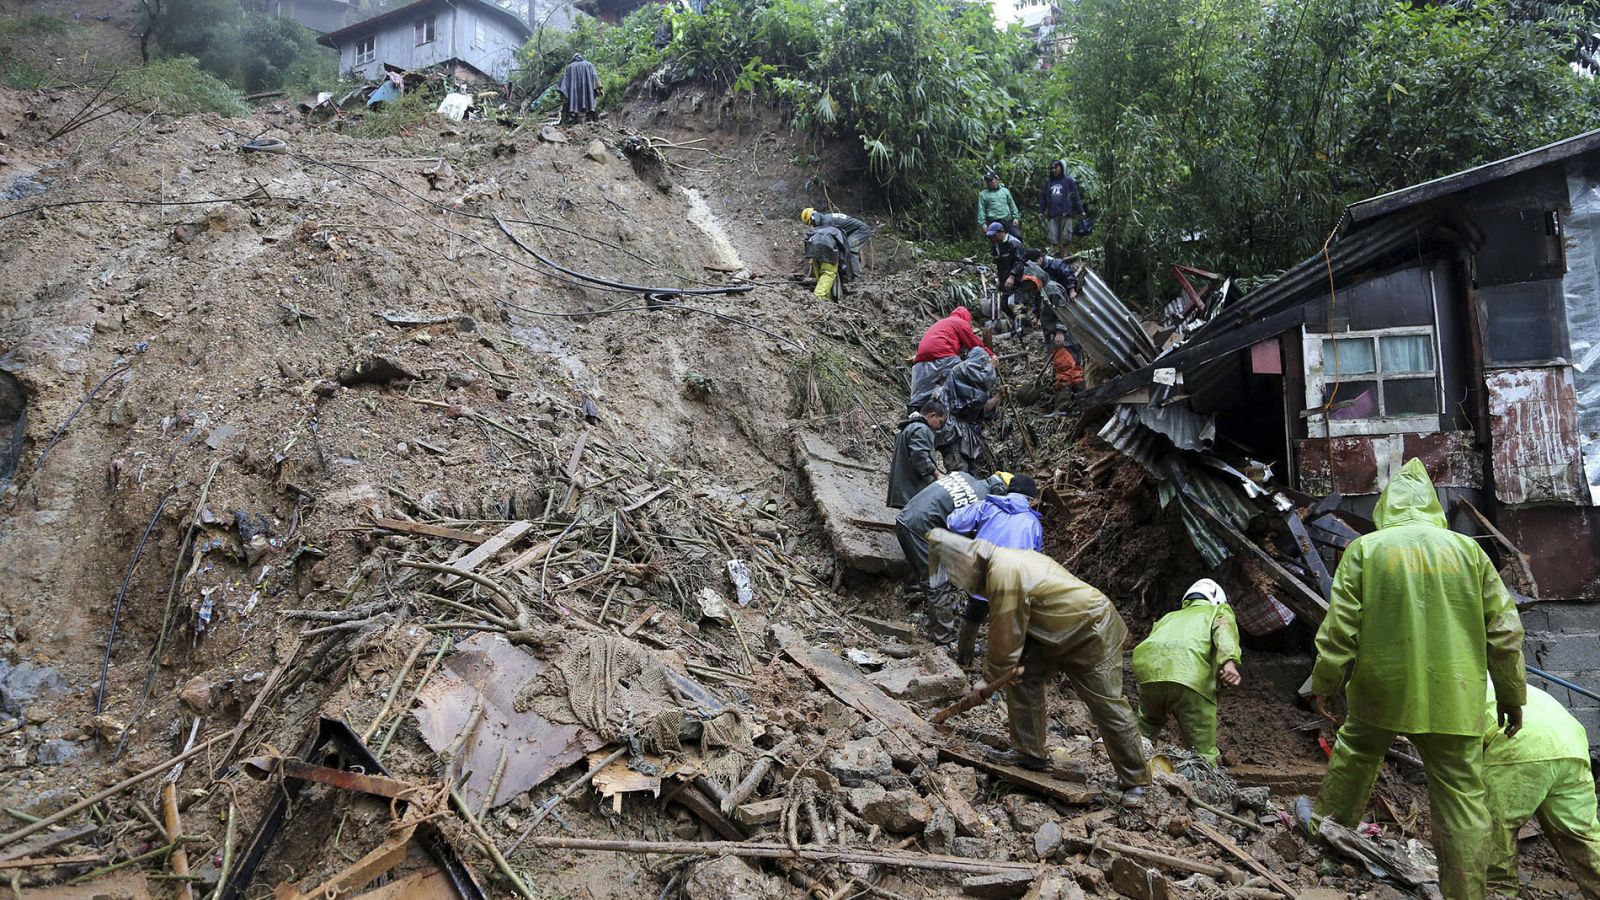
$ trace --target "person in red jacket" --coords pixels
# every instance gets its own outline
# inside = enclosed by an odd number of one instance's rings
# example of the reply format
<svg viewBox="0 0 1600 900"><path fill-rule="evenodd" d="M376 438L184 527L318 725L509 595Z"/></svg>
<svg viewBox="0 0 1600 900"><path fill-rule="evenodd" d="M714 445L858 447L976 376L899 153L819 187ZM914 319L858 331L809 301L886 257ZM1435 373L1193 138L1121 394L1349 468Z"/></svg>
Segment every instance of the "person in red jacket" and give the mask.
<svg viewBox="0 0 1600 900"><path fill-rule="evenodd" d="M937 396L944 377L970 348L982 347L992 356L996 355L973 330L971 312L964 306L957 306L951 314L930 326L919 341L912 364L910 408L919 408L923 401Z"/></svg>

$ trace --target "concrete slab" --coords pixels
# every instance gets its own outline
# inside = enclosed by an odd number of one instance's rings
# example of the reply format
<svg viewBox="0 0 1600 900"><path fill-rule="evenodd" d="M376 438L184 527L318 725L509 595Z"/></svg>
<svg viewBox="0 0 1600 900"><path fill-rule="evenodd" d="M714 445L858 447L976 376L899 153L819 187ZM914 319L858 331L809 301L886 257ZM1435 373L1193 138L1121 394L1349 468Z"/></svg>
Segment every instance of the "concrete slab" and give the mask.
<svg viewBox="0 0 1600 900"><path fill-rule="evenodd" d="M827 441L814 433L800 432L795 437L795 453L836 554L847 568L862 572L896 574L903 570L904 561L894 530L895 511L884 505L887 481L887 464L880 470L845 457Z"/></svg>

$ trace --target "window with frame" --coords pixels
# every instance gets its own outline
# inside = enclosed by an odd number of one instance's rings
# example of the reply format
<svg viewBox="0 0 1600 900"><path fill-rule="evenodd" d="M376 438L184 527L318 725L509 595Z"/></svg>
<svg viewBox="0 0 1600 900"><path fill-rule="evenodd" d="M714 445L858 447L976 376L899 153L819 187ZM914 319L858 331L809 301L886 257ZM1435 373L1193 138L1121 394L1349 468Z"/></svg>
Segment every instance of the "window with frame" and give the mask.
<svg viewBox="0 0 1600 900"><path fill-rule="evenodd" d="M1413 327L1364 332L1306 333L1305 341L1307 406L1314 410L1325 410L1325 415L1314 415L1309 422L1313 435L1378 434L1437 430L1441 404L1434 333L1432 327Z"/></svg>
<svg viewBox="0 0 1600 900"><path fill-rule="evenodd" d="M481 20L474 23L474 36L471 45L472 49L484 49L487 45L487 37L484 23Z"/></svg>
<svg viewBox="0 0 1600 900"><path fill-rule="evenodd" d="M357 42L355 46L355 61L358 65L372 62L375 58L375 37L367 37Z"/></svg>
<svg viewBox="0 0 1600 900"><path fill-rule="evenodd" d="M421 46L436 40L436 17L430 16L414 22L414 37L416 46Z"/></svg>

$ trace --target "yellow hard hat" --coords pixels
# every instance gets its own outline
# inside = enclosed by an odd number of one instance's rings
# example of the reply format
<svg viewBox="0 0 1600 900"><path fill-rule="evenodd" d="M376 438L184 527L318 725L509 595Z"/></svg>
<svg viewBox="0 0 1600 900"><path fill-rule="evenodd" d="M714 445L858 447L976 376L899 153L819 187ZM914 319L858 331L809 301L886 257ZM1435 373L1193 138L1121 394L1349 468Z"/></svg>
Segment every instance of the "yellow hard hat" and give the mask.
<svg viewBox="0 0 1600 900"><path fill-rule="evenodd" d="M815 209L807 206L800 215L801 222L809 225Z"/></svg>
<svg viewBox="0 0 1600 900"><path fill-rule="evenodd" d="M1000 478L1008 488L1014 477L1013 473L1002 471L996 471L995 475Z"/></svg>

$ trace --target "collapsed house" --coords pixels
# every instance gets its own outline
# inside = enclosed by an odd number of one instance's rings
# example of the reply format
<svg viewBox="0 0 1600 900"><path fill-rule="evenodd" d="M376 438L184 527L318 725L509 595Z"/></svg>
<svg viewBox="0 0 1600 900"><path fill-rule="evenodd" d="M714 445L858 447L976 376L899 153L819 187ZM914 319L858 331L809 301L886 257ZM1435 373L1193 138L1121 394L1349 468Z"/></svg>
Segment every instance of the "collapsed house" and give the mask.
<svg viewBox="0 0 1600 900"><path fill-rule="evenodd" d="M1273 498L1290 531L1307 531L1322 554L1285 554L1295 579L1325 595L1327 570L1353 534L1330 534L1318 525L1359 533L1389 478L1410 457L1425 461L1455 530L1483 537L1521 603L1600 599L1600 372L1595 369L1600 329L1600 135L1600 130L1347 206L1325 248L1266 285L1240 297L1225 283L1198 291L1179 273L1185 293L1166 310L1168 323L1151 337L1097 279L1089 279L1077 324L1087 347L1117 372L1083 397L1086 409L1115 404L1101 435L1163 477L1174 467L1174 450L1254 460L1286 488ZM1541 641L1541 626L1567 633L1596 630L1590 609L1555 606L1545 618L1529 617L1530 660L1578 681L1595 674L1596 663L1557 640ZM1228 522L1203 512L1195 543L1228 543ZM1600 712L1591 700L1574 693L1569 698L1594 735L1600 732ZM1308 599L1290 586L1280 599L1302 613ZM1250 500L1249 478L1233 480ZM1232 521L1244 532L1252 510Z"/></svg>

